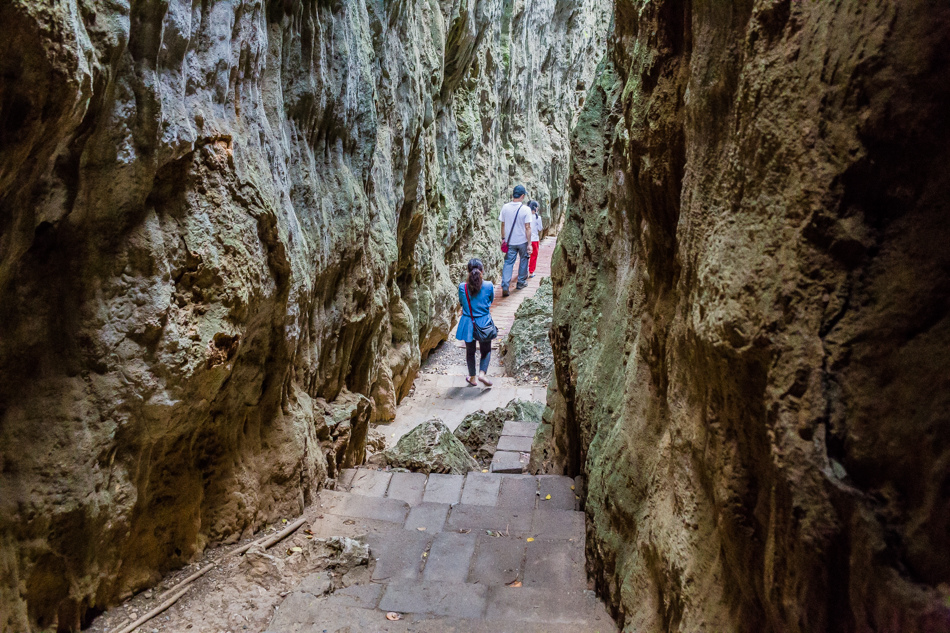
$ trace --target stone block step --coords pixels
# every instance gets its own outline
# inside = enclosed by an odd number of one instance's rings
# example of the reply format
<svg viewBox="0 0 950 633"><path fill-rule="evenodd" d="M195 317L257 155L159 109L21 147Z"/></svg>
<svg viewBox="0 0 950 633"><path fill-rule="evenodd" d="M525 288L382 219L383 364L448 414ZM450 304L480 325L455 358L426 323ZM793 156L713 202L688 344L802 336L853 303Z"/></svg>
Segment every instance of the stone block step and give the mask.
<svg viewBox="0 0 950 633"><path fill-rule="evenodd" d="M528 436L502 435L499 439L497 446L497 450L501 451L522 452L526 452L531 453L533 438Z"/></svg>
<svg viewBox="0 0 950 633"><path fill-rule="evenodd" d="M532 437L533 439L539 423L520 421L508 421L503 425L502 435Z"/></svg>
<svg viewBox="0 0 950 633"><path fill-rule="evenodd" d="M602 622L604 631L615 631L613 623L606 609L593 592L584 589L558 590L544 588L495 586L489 589L485 619L506 622L528 622L558 624L574 624L597 627Z"/></svg>
<svg viewBox="0 0 950 633"><path fill-rule="evenodd" d="M456 584L465 583L469 576L469 572L476 545L476 534L470 533L444 532L436 536L429 551L423 572L423 580L429 582L440 582Z"/></svg>
<svg viewBox="0 0 950 633"><path fill-rule="evenodd" d="M392 473L370 469L358 469L352 479L349 487L349 491L368 497L385 497L392 475Z"/></svg>
<svg viewBox="0 0 950 633"><path fill-rule="evenodd" d="M575 488L575 483L572 478L561 476L540 476L540 498L546 502L540 505L545 509L574 510L577 508L579 501ZM550 495L551 499L546 499Z"/></svg>
<svg viewBox="0 0 950 633"><path fill-rule="evenodd" d="M436 534L442 531L450 508L450 504L429 503L423 502L422 504L412 507L405 524L405 529L421 531L425 531L431 534Z"/></svg>
<svg viewBox="0 0 950 633"><path fill-rule="evenodd" d="M404 524L409 512L409 505L403 501L395 499L378 498L333 491L323 490L320 494L320 508L323 513L339 516L368 519Z"/></svg>
<svg viewBox="0 0 950 633"><path fill-rule="evenodd" d="M469 473L465 478L460 501L462 504L473 505L492 506L496 503L501 482L502 479L489 473Z"/></svg>
<svg viewBox="0 0 950 633"><path fill-rule="evenodd" d="M411 581L419 580L425 560L425 555L433 539L430 535L418 531L402 530L395 530L388 533L370 535L366 539L371 555L376 560L372 576L373 581L385 583Z"/></svg>
<svg viewBox="0 0 950 633"><path fill-rule="evenodd" d="M322 633L364 632L373 633L384 631L388 633L615 633L617 629L612 621L573 622L569 624L519 621L509 623L497 620L474 619L428 614L406 613L401 620L393 622L386 621L384 611L337 603L336 594L321 598L306 597L292 593L284 602L277 614L264 633ZM346 622L346 627L328 629L328 624Z"/></svg>
<svg viewBox="0 0 950 633"><path fill-rule="evenodd" d="M484 531L496 532L512 538L526 538L531 534L534 510L530 508L520 509L489 506L458 504L451 509L446 524L445 530L457 531L461 530Z"/></svg>
<svg viewBox="0 0 950 633"><path fill-rule="evenodd" d="M485 612L489 588L482 585L470 584L452 584L441 582L425 582L423 583L392 583L387 586L379 604L379 610L403 613L417 613L471 619L481 618Z"/></svg>
<svg viewBox="0 0 950 633"><path fill-rule="evenodd" d="M448 504L458 503L460 500L461 493L465 478L463 475L430 474L425 488L423 500L425 502Z"/></svg>
<svg viewBox="0 0 950 633"><path fill-rule="evenodd" d="M497 450L493 457L490 467L491 473L523 473L529 461L529 456L525 453Z"/></svg>

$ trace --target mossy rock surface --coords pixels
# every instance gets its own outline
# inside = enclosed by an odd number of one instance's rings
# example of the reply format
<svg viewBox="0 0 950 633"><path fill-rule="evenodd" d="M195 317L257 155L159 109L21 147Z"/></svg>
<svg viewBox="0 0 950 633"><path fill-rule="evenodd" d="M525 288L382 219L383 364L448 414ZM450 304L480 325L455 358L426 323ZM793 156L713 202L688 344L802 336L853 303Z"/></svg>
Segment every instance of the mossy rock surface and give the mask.
<svg viewBox="0 0 950 633"><path fill-rule="evenodd" d="M491 460L506 421L517 421L540 422L544 408L544 404L517 399L511 401L504 407L487 412L483 411L478 411L466 416L460 425L455 431L455 435L468 450L479 460Z"/></svg>
<svg viewBox="0 0 950 633"><path fill-rule="evenodd" d="M405 468L411 471L427 473L464 474L470 471L479 470L479 465L469 454L465 447L441 420L435 419L423 423L401 438L394 447L383 453L386 463L392 467Z"/></svg>
<svg viewBox="0 0 950 633"><path fill-rule="evenodd" d="M526 382L547 384L553 375L554 361L549 335L552 322L553 308L553 288L550 278L543 278L536 294L522 303L517 310L511 330L507 336L502 350L504 366L508 375Z"/></svg>

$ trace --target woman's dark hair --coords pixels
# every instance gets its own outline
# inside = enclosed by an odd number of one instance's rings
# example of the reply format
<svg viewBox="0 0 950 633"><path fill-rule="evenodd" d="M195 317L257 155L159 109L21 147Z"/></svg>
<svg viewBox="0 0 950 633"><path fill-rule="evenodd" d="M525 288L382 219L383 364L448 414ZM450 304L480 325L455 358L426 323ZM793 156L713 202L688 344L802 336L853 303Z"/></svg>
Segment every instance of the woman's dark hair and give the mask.
<svg viewBox="0 0 950 633"><path fill-rule="evenodd" d="M537 211L537 210L540 206L538 202L534 200L531 200L528 204L529 208L533 211Z"/></svg>
<svg viewBox="0 0 950 633"><path fill-rule="evenodd" d="M484 271L483 264L480 259L474 258L469 261L467 266L468 270L468 276L469 294L473 297L479 294L482 286Z"/></svg>

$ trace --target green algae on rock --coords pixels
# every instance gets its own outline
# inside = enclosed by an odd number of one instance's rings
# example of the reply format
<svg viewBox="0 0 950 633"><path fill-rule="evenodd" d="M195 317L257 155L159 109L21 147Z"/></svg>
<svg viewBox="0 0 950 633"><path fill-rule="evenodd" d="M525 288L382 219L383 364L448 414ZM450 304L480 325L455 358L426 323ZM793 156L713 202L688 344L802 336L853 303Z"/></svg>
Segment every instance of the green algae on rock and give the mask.
<svg viewBox="0 0 950 633"><path fill-rule="evenodd" d="M430 473L459 474L480 470L478 463L468 452L465 445L457 439L453 433L441 420L434 419L417 426L411 431L399 439L394 447L383 452L380 457L390 466L407 469L414 472Z"/></svg>
<svg viewBox="0 0 950 633"><path fill-rule="evenodd" d="M570 207L553 261L555 309L552 331L557 386L552 433L568 474L587 474L588 551L598 590L610 600L625 631L916 632L950 631L945 582L950 582L950 497L947 493L950 393L950 248L950 117L950 6L926 1L722 2L619 0L613 44L575 130Z"/></svg>
<svg viewBox="0 0 950 633"><path fill-rule="evenodd" d="M525 382L548 384L553 373L553 355L549 335L553 312L553 288L550 278L542 278L539 288L535 295L523 301L516 311L514 323L506 337L501 351L507 375L514 377Z"/></svg>
<svg viewBox="0 0 950 633"><path fill-rule="evenodd" d="M336 467L362 461L367 423L390 420L426 354L451 332L464 261L477 254L494 270L500 266L494 218L514 179L522 180L554 209L566 194L568 130L585 80L602 52L610 0L527 3L504 0L279 2L156 0L128 2L8 0L0 4L0 19L11 35L0 41L3 98L0 105L0 326L0 626L16 631L77 630L95 613L191 561L209 544L229 542L276 519L300 513ZM340 420L324 411L335 403L352 414ZM355 410L347 393L365 397Z"/></svg>
<svg viewBox="0 0 950 633"><path fill-rule="evenodd" d="M490 462L506 421L516 421L539 422L545 405L536 402L514 399L504 407L497 408L489 412L477 411L466 416L453 433L477 459L484 462Z"/></svg>

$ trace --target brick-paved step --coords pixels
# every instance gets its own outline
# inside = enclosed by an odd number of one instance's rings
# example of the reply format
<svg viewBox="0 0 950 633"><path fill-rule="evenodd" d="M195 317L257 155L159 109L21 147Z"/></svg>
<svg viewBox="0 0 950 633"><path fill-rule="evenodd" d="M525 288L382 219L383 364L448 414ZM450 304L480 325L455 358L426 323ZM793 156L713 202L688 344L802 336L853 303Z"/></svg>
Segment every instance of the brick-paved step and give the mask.
<svg viewBox="0 0 950 633"><path fill-rule="evenodd" d="M318 633L345 620L351 631L384 629L390 632L482 632L611 633L617 630L602 604L587 588L584 545L585 515L574 510L573 480L564 477L471 473L461 476L391 473L361 469L340 474L340 490L320 492L323 520L316 525L321 535L338 528L343 535L365 534L373 557L372 582L318 597L326 579L319 575L304 580L284 601L267 630L271 633ZM394 623L384 620L387 610L404 614L404 619Z"/></svg>

